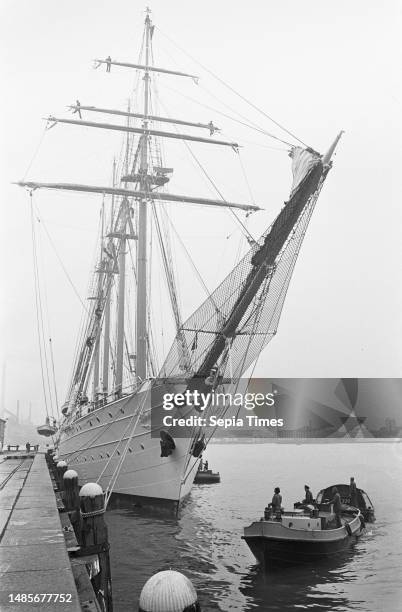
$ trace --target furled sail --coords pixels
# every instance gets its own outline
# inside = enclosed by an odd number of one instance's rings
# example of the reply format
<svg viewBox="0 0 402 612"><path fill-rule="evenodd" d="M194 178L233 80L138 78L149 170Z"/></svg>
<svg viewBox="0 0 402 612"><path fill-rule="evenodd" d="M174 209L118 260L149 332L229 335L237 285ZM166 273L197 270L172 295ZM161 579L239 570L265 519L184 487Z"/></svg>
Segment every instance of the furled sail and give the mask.
<svg viewBox="0 0 402 612"><path fill-rule="evenodd" d="M317 162L317 154L311 149L305 149L301 147L293 147L289 154L292 159L292 165L293 181L291 195L292 196L305 177Z"/></svg>
<svg viewBox="0 0 402 612"><path fill-rule="evenodd" d="M222 376L237 378L241 377L276 333L285 297L293 270L317 197L330 166L322 163L322 157L311 150L295 148L292 153L294 181L290 197L273 223L214 292L186 321L175 340L160 373L161 377L183 376L180 360L180 344L184 334L191 359L191 370L187 375L198 377L207 376L212 368L219 364ZM218 363L225 353L227 357L224 363Z"/></svg>

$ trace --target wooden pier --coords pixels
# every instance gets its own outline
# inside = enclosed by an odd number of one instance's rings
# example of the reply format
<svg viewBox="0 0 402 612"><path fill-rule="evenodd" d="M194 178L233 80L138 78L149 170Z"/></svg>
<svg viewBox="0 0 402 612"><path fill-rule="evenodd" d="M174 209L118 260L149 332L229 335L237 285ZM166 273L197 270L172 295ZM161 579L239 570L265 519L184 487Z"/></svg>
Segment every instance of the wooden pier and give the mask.
<svg viewBox="0 0 402 612"><path fill-rule="evenodd" d="M88 601L88 605L83 604L78 592L65 541L65 534L66 527L62 528L54 488L44 455L39 453L31 454L20 452L0 455L0 612L25 612L33 609L78 612L99 608L91 606L94 601Z"/></svg>

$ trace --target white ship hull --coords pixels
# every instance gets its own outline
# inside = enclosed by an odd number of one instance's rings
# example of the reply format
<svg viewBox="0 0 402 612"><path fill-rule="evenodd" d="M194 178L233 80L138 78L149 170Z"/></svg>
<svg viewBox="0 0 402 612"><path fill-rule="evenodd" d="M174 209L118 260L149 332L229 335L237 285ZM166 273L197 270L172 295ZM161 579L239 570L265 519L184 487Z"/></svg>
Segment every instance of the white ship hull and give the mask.
<svg viewBox="0 0 402 612"><path fill-rule="evenodd" d="M178 504L189 495L200 460L191 455L192 438L176 438L170 428L164 428L173 434L176 447L170 456L161 458L160 429L154 429L151 437L150 404L150 395L149 388L100 407L71 422L61 429L58 450L59 459L65 460L70 468L75 470L78 474L80 485L90 482L99 482L104 491L109 487L118 468L119 472L112 492L117 496L125 496L141 503L150 504L164 502L173 502ZM128 446L125 459L121 460L128 442ZM150 406L142 406L144 401L148 401Z"/></svg>

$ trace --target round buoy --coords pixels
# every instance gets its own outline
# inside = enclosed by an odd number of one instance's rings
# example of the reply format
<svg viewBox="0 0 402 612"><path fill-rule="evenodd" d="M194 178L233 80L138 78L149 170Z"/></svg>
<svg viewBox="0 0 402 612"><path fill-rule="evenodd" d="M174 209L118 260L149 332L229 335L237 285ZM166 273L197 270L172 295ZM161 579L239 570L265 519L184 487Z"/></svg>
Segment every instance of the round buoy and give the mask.
<svg viewBox="0 0 402 612"><path fill-rule="evenodd" d="M139 612L200 612L201 609L197 600L197 593L193 585L189 579L181 573L173 570L161 571L152 576L145 584L141 592L139 604Z"/></svg>
<svg viewBox="0 0 402 612"><path fill-rule="evenodd" d="M56 467L58 468L67 467L67 463L65 461L61 460L60 462L59 460Z"/></svg>
<svg viewBox="0 0 402 612"><path fill-rule="evenodd" d="M69 479L78 478L78 475L76 471L71 469L65 472L63 476L63 479Z"/></svg>
<svg viewBox="0 0 402 612"><path fill-rule="evenodd" d="M85 483L87 484L83 485L79 493L80 497L95 497L99 495L103 495L103 491L101 486L99 484L95 483Z"/></svg>

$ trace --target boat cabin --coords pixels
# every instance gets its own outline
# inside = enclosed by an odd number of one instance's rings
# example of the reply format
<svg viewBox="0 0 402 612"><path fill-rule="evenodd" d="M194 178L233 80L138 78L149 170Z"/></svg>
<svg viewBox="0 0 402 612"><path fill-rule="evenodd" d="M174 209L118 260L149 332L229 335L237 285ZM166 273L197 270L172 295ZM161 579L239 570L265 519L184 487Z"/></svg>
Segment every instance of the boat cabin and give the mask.
<svg viewBox="0 0 402 612"><path fill-rule="evenodd" d="M316 501L319 506L331 500L333 496L332 489L336 487L341 497L342 504L349 507L351 504L349 489L349 484L336 484L338 485L333 485L319 491L317 495ZM375 520L374 507L372 502L366 492L362 489L357 488L357 499L358 503L357 506L363 516L365 521L370 522L374 522Z"/></svg>

